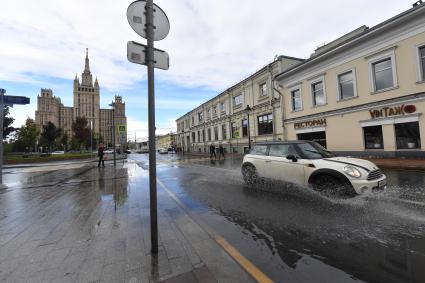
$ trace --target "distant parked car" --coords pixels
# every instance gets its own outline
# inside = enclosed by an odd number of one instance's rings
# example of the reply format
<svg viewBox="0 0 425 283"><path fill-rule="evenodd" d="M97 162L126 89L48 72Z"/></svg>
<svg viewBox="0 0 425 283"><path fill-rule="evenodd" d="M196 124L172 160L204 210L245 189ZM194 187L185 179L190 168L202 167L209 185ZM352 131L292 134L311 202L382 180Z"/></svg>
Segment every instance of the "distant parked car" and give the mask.
<svg viewBox="0 0 425 283"><path fill-rule="evenodd" d="M56 155L65 154L65 152L63 151L55 151L50 154Z"/></svg>
<svg viewBox="0 0 425 283"><path fill-rule="evenodd" d="M111 149L106 149L108 150L104 150L104 154L111 154L115 152Z"/></svg>
<svg viewBox="0 0 425 283"><path fill-rule="evenodd" d="M161 154L167 154L168 152L168 150L164 148L161 148L157 151Z"/></svg>
<svg viewBox="0 0 425 283"><path fill-rule="evenodd" d="M123 151L125 152L123 153L130 154L131 154L131 151L127 149Z"/></svg>

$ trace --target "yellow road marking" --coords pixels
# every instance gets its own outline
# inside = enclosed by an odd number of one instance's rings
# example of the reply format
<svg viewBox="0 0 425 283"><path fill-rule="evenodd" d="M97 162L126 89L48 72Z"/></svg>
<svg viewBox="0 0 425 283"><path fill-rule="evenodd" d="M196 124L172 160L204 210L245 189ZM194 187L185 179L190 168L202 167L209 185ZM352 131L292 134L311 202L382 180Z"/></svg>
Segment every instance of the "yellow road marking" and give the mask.
<svg viewBox="0 0 425 283"><path fill-rule="evenodd" d="M263 283L269 283L273 282L271 279L260 270L246 258L237 250L222 237L218 235L214 235L214 237L217 243L221 245L226 252L232 257L258 282Z"/></svg>
<svg viewBox="0 0 425 283"><path fill-rule="evenodd" d="M259 283L273 283L273 280L272 280L258 268L246 258L234 247L229 243L221 236L214 231L208 226L204 225L200 226L224 249L244 270ZM185 211L190 215L189 209L181 202L179 198L158 179L157 178L157 183L182 207L184 211Z"/></svg>

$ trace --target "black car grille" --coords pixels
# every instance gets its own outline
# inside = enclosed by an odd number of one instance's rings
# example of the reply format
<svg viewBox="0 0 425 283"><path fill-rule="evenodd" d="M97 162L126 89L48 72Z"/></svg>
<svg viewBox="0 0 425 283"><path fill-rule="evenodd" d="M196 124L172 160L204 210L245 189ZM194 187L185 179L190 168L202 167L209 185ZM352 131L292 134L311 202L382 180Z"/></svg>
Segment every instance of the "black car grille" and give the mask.
<svg viewBox="0 0 425 283"><path fill-rule="evenodd" d="M377 170L371 171L368 176L367 179L367 180L372 181L370 180L375 180L381 178L383 175L382 171L378 169Z"/></svg>

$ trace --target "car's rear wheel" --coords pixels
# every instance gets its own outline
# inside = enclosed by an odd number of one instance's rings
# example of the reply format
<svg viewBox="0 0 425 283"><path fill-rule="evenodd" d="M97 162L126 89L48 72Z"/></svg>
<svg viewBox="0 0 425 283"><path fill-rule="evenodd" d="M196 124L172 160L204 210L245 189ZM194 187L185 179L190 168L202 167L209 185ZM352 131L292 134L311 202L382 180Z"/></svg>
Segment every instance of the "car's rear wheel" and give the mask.
<svg viewBox="0 0 425 283"><path fill-rule="evenodd" d="M313 187L317 190L328 195L348 196L352 196L356 195L356 194L351 184L347 182L344 182L333 176L328 174L323 174L316 177L313 182Z"/></svg>
<svg viewBox="0 0 425 283"><path fill-rule="evenodd" d="M247 165L243 167L242 172L243 178L246 184L250 186L254 186L257 183L258 179L258 175L255 167L251 165Z"/></svg>

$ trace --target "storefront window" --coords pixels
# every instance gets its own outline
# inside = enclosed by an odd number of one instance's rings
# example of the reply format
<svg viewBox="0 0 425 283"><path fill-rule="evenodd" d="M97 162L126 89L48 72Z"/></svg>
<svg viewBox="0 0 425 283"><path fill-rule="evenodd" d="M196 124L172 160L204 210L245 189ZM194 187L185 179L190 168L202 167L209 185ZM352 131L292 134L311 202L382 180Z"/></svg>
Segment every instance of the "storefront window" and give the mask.
<svg viewBox="0 0 425 283"><path fill-rule="evenodd" d="M305 133L297 134L297 139L300 140L314 141L318 143L325 148L327 147L326 138L326 132L324 131L319 131L321 132L317 132Z"/></svg>
<svg viewBox="0 0 425 283"><path fill-rule="evenodd" d="M383 149L384 147L383 141L382 126L371 126L369 127L365 127L363 128L364 136L364 140L365 148L368 149Z"/></svg>
<svg viewBox="0 0 425 283"><path fill-rule="evenodd" d="M407 123L395 124L395 130L397 149L419 149L421 148L421 144L419 128L419 122L409 122L411 123Z"/></svg>

